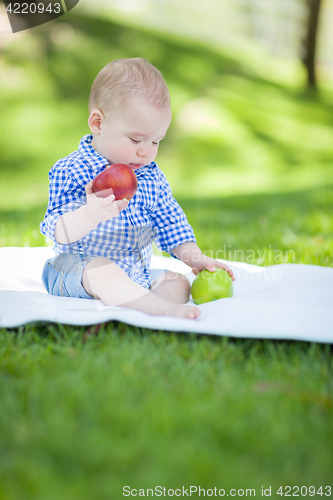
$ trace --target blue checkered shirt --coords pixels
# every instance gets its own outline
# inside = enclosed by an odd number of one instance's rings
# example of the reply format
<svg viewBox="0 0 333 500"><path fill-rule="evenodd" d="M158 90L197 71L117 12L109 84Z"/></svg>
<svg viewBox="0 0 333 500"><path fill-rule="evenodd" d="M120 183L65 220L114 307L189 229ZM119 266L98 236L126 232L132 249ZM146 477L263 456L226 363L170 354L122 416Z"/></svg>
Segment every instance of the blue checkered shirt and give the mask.
<svg viewBox="0 0 333 500"><path fill-rule="evenodd" d="M188 222L185 214L172 195L170 186L164 174L155 162L134 171L138 180L138 189L126 208L113 218L101 223L84 237L68 245L59 244L54 237L56 223L63 213L76 210L86 204L85 185L106 168L107 160L95 151L91 144L93 135L86 135L81 139L78 150L59 160L49 172L49 201L44 219L40 225L40 232L55 242L54 249L55 253L78 253L90 256L103 256L109 258L118 265L135 281L146 288L150 287L150 264L152 253L152 242L154 241L159 249L173 255L172 249L188 241L196 241L193 230Z"/></svg>

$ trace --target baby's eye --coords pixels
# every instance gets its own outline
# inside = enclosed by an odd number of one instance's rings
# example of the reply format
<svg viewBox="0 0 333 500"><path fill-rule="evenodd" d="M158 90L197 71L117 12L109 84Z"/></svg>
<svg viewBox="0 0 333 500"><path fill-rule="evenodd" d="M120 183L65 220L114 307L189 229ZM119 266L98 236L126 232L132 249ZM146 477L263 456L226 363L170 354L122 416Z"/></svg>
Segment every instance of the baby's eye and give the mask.
<svg viewBox="0 0 333 500"><path fill-rule="evenodd" d="M141 142L140 140L136 140L132 138L129 139L134 143L137 144Z"/></svg>

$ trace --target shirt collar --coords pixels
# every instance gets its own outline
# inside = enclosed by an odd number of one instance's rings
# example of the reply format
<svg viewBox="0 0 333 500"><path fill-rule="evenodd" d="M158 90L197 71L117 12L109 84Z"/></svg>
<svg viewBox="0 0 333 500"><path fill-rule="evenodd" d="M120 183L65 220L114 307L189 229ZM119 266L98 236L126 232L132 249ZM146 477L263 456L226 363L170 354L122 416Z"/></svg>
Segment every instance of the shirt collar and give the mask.
<svg viewBox="0 0 333 500"><path fill-rule="evenodd" d="M96 173L99 173L105 166L109 164L108 160L96 151L91 144L93 139L93 134L88 134L81 138L78 148L78 150L83 157L87 160L89 164ZM154 168L158 165L153 161L144 167L135 170L136 176L140 177L146 173L147 173L148 169Z"/></svg>
<svg viewBox="0 0 333 500"><path fill-rule="evenodd" d="M93 134L88 134L81 138L78 148L79 152L89 164L95 172L100 172L102 168L108 165L108 160L96 151L91 144L93 139Z"/></svg>

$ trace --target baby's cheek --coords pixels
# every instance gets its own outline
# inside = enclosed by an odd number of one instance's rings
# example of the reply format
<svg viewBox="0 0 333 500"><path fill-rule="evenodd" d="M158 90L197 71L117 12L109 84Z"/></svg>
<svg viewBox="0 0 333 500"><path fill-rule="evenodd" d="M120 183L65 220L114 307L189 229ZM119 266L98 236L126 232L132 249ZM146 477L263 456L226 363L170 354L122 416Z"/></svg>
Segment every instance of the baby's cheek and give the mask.
<svg viewBox="0 0 333 500"><path fill-rule="evenodd" d="M133 152L131 148L127 146L123 146L118 149L117 154L119 157L124 158L124 163L126 159L128 159L130 160L134 153Z"/></svg>

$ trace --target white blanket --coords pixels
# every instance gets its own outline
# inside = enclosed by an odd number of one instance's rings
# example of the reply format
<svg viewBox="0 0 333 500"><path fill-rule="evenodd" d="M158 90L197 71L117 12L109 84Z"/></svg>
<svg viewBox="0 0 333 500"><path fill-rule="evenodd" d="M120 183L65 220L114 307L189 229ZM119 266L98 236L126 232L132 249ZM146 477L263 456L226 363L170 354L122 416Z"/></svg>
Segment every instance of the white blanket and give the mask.
<svg viewBox="0 0 333 500"><path fill-rule="evenodd" d="M59 297L55 297L48 295L41 281L42 268L46 259L53 254L52 249L47 247L31 248L4 247L0 249L0 327L14 327L36 321L46 321L76 325L89 325L114 320L141 327L161 330L190 332L248 338L264 338L312 341L326 343L333 343L333 268L295 264L284 264L267 267L261 267L244 263L224 261L233 269L236 277L234 284L234 297L199 305L202 315L195 320L179 319L170 317L150 316L132 309L117 307L105 307L101 301ZM195 277L187 266L173 258L153 256L152 267L168 269L183 272L192 281Z"/></svg>

